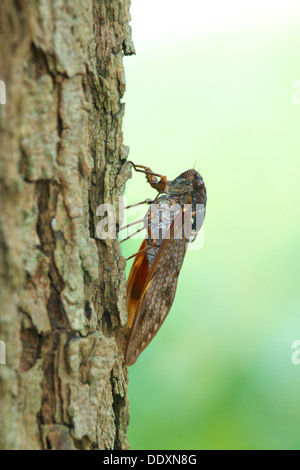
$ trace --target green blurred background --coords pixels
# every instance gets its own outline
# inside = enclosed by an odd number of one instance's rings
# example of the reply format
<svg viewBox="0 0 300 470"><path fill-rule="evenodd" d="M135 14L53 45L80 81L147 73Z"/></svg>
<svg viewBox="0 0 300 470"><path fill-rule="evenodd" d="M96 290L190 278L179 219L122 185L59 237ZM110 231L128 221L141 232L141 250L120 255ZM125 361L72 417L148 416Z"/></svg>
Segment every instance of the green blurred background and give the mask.
<svg viewBox="0 0 300 470"><path fill-rule="evenodd" d="M300 449L300 366L292 363L292 342L300 338L300 222L299 213L300 191L300 148L299 135L300 105L293 101L293 83L300 78L299 37L300 5L293 1L255 1L248 5L244 2L215 0L211 3L193 0L182 2L175 0L133 0L131 9L133 36L138 56L125 59L127 87L124 137L131 150L130 157L136 164L144 164L172 179L193 166L204 176L208 194L203 250L188 251L180 276L175 302L163 327L129 372L130 421L129 440L132 449ZM133 203L155 195L142 174L134 173L127 187L128 202ZM123 252L127 257L138 250L140 241L128 241Z"/></svg>

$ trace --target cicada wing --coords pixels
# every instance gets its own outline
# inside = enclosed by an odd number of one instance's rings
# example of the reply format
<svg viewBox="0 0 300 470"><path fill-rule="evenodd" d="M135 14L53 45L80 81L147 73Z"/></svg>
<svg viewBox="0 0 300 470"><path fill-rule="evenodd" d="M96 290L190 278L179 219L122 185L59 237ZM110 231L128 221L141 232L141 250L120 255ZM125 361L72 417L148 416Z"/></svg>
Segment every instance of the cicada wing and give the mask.
<svg viewBox="0 0 300 470"><path fill-rule="evenodd" d="M154 337L163 323L172 305L176 291L179 273L181 269L187 246L187 240L183 234L182 219L181 211L175 218L170 230L170 238L163 240L159 250L149 272L148 276L145 282L143 290L140 294L140 299L136 306L136 311L129 338L125 359L127 365L133 365L136 361L138 357L151 341ZM182 234L180 238L176 235L179 229ZM191 219L185 219L185 223L191 224Z"/></svg>
<svg viewBox="0 0 300 470"><path fill-rule="evenodd" d="M135 257L133 265L132 265L127 284L127 300L128 322L130 329L133 323L138 305L143 289L144 285L149 273L149 263L147 258L146 251L140 255ZM147 244L146 238L142 243L139 251L145 249Z"/></svg>

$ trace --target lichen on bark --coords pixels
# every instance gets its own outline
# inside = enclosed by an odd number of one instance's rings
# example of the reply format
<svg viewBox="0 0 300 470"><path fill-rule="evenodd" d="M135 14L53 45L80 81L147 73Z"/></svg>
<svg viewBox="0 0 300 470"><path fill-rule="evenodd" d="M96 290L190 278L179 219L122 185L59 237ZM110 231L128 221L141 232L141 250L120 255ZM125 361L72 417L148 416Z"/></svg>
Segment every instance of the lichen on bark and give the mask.
<svg viewBox="0 0 300 470"><path fill-rule="evenodd" d="M128 449L126 434L128 420L127 376L123 355L127 329L127 315L124 301L126 285L124 263L117 240L100 241L95 236L97 206L103 202L115 204L124 190L131 171L127 162L128 148L123 145L122 126L125 105L121 102L125 89L123 57L134 53L130 27L129 0L28 0L14 0L1 6L0 29L0 79L5 81L7 88L7 104L0 107L0 195L1 199L0 226L1 304L0 339L6 343L7 365L0 365L0 386L1 412L0 449Z"/></svg>

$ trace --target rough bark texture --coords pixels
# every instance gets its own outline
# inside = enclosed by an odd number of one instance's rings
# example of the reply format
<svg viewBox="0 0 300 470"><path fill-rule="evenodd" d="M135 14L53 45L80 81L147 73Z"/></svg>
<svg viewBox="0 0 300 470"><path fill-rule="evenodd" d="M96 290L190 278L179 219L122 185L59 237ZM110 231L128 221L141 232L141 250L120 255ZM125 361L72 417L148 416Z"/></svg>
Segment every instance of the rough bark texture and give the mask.
<svg viewBox="0 0 300 470"><path fill-rule="evenodd" d="M126 429L128 422L127 375L123 360L124 343L127 332L127 315L125 305L125 263L116 240L105 242L95 239L95 227L99 220L95 207L104 202L115 202L122 193L130 172L126 159L128 152L122 141L122 122L125 106L120 102L125 89L123 57L134 53L129 24L129 0L14 0L1 3L0 28L0 79L6 83L7 105L0 105L0 173L0 236L1 302L0 339L6 343L6 365L0 365L0 390L1 404L0 449L127 449Z"/></svg>

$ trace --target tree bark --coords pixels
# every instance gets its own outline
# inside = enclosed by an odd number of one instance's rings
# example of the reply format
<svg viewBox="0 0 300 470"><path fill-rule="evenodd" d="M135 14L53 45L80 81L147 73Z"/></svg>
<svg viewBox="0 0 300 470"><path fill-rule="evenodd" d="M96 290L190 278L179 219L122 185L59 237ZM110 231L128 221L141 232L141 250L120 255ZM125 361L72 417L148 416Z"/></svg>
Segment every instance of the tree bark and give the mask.
<svg viewBox="0 0 300 470"><path fill-rule="evenodd" d="M128 449L126 434L128 420L127 374L123 359L125 339L128 332L125 301L126 281L124 271L125 263L116 240L101 241L96 238L95 228L99 220L95 210L100 203L116 203L131 172L126 161L128 150L123 144L122 129L124 105L121 101L125 88L123 56L135 53L129 23L130 0L14 0L1 4L0 27L0 79L6 83L6 105L0 105L0 186L0 243L1 299L0 340L6 344L6 365L0 365L0 392L1 404L0 449Z"/></svg>

